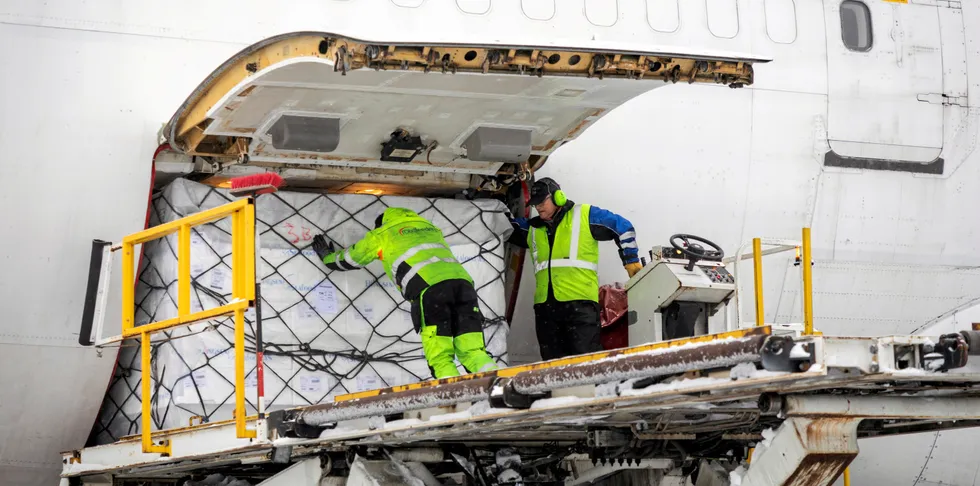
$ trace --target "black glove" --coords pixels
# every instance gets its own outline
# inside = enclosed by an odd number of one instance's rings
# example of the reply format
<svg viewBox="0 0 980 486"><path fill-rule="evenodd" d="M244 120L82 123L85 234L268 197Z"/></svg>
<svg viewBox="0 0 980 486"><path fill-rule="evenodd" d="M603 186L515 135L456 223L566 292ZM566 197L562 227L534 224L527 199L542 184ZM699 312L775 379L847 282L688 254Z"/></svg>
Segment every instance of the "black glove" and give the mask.
<svg viewBox="0 0 980 486"><path fill-rule="evenodd" d="M316 235L313 239L312 246L314 251L321 261L328 255L334 252L335 248L333 242L328 242L323 235Z"/></svg>

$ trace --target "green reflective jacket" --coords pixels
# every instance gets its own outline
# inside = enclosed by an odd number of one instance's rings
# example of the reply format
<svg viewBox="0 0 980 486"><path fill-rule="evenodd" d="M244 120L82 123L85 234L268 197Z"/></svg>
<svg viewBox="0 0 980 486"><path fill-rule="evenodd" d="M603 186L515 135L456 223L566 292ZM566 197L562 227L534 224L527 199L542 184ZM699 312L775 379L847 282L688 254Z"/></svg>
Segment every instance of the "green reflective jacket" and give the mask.
<svg viewBox="0 0 980 486"><path fill-rule="evenodd" d="M383 215L382 226L367 233L364 238L349 248L332 253L324 257L323 261L330 269L342 271L362 268L377 259L382 261L386 273L406 299L413 300L428 286L450 279L461 279L473 282L469 274L455 258L443 237L442 231L430 222L408 208L387 208Z"/></svg>

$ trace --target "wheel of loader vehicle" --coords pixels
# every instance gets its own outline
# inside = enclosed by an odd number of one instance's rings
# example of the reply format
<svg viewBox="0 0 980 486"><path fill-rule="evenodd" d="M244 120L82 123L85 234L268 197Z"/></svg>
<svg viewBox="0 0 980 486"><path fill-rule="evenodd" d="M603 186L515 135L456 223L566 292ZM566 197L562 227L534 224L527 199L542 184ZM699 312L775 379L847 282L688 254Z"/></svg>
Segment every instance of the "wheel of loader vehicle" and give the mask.
<svg viewBox="0 0 980 486"><path fill-rule="evenodd" d="M693 235L685 234L674 234L669 240L672 247L678 250L688 257L689 263L685 268L689 271L693 269L695 263L700 260L721 261L724 257L724 252L722 248L716 244L704 238ZM693 241L703 243L712 249L705 249L702 245L690 242ZM677 240L683 241L683 245L679 244Z"/></svg>

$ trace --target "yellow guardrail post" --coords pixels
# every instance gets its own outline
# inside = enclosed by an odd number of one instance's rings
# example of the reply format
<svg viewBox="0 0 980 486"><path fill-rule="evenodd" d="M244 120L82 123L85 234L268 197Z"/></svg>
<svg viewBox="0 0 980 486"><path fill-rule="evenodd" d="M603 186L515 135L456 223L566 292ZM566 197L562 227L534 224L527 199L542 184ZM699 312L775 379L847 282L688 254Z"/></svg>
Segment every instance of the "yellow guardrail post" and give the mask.
<svg viewBox="0 0 980 486"><path fill-rule="evenodd" d="M235 409L236 433L239 438L256 438L256 431L247 429L246 425L245 396L245 365L244 354L245 330L244 309L237 309L234 314L235 382ZM250 261L254 267L254 257L249 260L249 246L254 250L254 238L250 244L246 240L249 232L248 227L255 224L247 218L247 210L235 213L232 218L233 234L245 234L246 238L233 239L232 252L233 265L237 268L244 268ZM247 279L251 272L246 271L238 272L233 272L233 298L248 300L249 286ZM254 211L251 218L254 220Z"/></svg>
<svg viewBox="0 0 980 486"><path fill-rule="evenodd" d="M158 332L218 317L232 315L235 323L235 351L236 435L240 438L256 438L256 431L246 429L247 417L245 409L244 362L245 310L254 304L255 257L254 226L254 199L244 198L124 237L121 247L123 252L122 273L122 334L105 342L111 342L137 337L141 339L141 438L143 452L169 455L172 449L166 440L162 445L155 445L152 439L151 380L151 333ZM174 233L178 233L178 315L174 318L135 326L135 275L134 246L168 236ZM230 216L232 220L232 277L233 287L231 303L191 313L191 281L190 268L192 227L216 221Z"/></svg>
<svg viewBox="0 0 980 486"><path fill-rule="evenodd" d="M122 322L121 326L123 336L132 330L135 324L135 299L134 295L135 291L134 249L134 245L130 243L122 243L123 256L122 271Z"/></svg>
<svg viewBox="0 0 980 486"><path fill-rule="evenodd" d="M811 231L809 227L804 227L802 233L802 239L803 261L801 261L803 278L804 325L804 335L813 335L813 314L812 291L812 264L811 241Z"/></svg>
<svg viewBox="0 0 980 486"><path fill-rule="evenodd" d="M147 397L151 397L151 368L150 364L151 350L151 340L149 332L144 332L140 334L141 346L141 404L142 408L141 419L141 426L142 432L141 436L143 449L144 453L157 453L170 455L171 449L169 441L165 441L163 445L154 445L152 441L152 436L151 431L152 423L151 400Z"/></svg>
<svg viewBox="0 0 980 486"><path fill-rule="evenodd" d="M765 318L763 301L762 248L761 238L753 238L753 245L754 281L755 288L756 326L763 326Z"/></svg>
<svg viewBox="0 0 980 486"><path fill-rule="evenodd" d="M190 293L191 281L190 269L191 249L191 226L186 224L180 226L178 241L178 316L185 316L191 313Z"/></svg>

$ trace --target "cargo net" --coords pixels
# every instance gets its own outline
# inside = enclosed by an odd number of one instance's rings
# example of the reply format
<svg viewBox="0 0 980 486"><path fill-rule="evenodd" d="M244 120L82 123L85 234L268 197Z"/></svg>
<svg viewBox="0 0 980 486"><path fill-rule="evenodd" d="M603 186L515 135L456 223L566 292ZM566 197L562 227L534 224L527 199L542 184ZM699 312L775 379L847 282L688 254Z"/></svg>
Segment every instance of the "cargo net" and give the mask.
<svg viewBox="0 0 980 486"><path fill-rule="evenodd" d="M504 241L511 228L501 202L360 195L331 195L283 192L258 197L256 215L260 247L256 271L261 277L261 313L263 326L265 402L270 410L322 403L337 395L409 383L432 378L410 319L410 308L377 261L362 269L333 273L320 262L310 246L315 235L322 233L341 246L350 246L366 234L384 208L395 206L412 209L441 228L454 254L472 276L479 296L488 353L506 366L508 325L504 319ZM234 379L233 318L223 318L152 335L152 416L155 429L181 427L192 423L231 419L234 408ZM231 297L230 218L193 229L191 241L192 312L227 304ZM140 359L138 339L123 343L115 373L89 441L101 445L140 432ZM177 316L177 239L172 236L146 244L138 273L136 325L163 320ZM225 191L179 178L154 198L150 225L162 224L233 200ZM246 312L246 394L248 414L256 413L257 380L256 376L254 311Z"/></svg>

